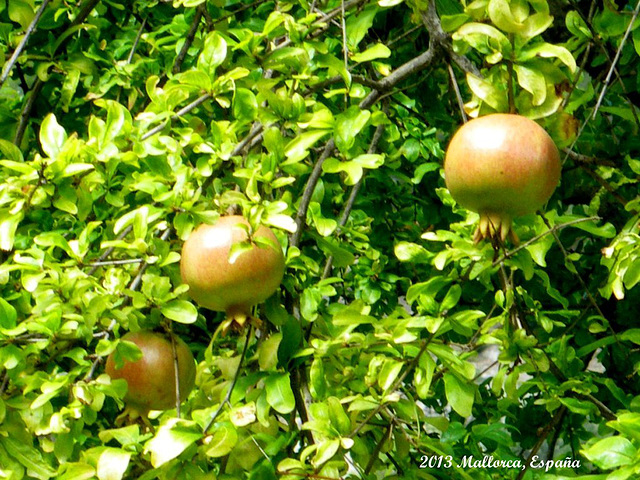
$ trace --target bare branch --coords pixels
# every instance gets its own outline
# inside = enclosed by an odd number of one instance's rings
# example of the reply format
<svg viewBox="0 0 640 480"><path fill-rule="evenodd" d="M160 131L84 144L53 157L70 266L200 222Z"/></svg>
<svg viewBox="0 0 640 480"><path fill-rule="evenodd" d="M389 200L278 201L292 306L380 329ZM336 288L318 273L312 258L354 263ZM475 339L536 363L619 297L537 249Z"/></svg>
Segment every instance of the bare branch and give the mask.
<svg viewBox="0 0 640 480"><path fill-rule="evenodd" d="M297 247L300 241L306 216L313 192L319 180L322 173L322 166L325 160L332 154L335 147L335 143L332 137L326 144L323 152L316 162L304 190L296 216L295 221L297 227L290 240L290 247Z"/></svg>
<svg viewBox="0 0 640 480"><path fill-rule="evenodd" d="M640 0L639 0L636 6L631 19L619 46L610 68L606 77L600 94L592 115L591 118L594 120L600 107L614 71L621 54L623 48L635 23L636 18L640 12Z"/></svg>
<svg viewBox="0 0 640 480"><path fill-rule="evenodd" d="M2 74L0 77L0 88L9 76L13 67L17 61L18 58L25 48L31 36L35 30L40 19L50 0L43 0L41 5L36 14L27 28L23 37L11 57L4 66L2 70Z"/></svg>
<svg viewBox="0 0 640 480"><path fill-rule="evenodd" d="M172 115L170 119L163 122L159 125L153 128L143 135L142 134L141 140L143 141L158 133L164 129L168 125L170 121L177 119L196 108L211 97L211 94L207 93L202 95L188 105L184 107L173 115Z"/></svg>
<svg viewBox="0 0 640 480"><path fill-rule="evenodd" d="M201 21L203 14L204 8L203 3L196 8L195 16L192 22L188 33L179 53L176 58L174 64L172 68L172 73L176 74L176 73L180 72L183 63L187 53L194 39Z"/></svg>
<svg viewBox="0 0 640 480"><path fill-rule="evenodd" d="M203 430L204 434L207 434L210 429L221 412L225 404L229 403L232 393L239 378L243 362L245 358L248 347L253 331L251 326L249 324L245 341L238 366L228 390L224 398L215 412Z"/></svg>

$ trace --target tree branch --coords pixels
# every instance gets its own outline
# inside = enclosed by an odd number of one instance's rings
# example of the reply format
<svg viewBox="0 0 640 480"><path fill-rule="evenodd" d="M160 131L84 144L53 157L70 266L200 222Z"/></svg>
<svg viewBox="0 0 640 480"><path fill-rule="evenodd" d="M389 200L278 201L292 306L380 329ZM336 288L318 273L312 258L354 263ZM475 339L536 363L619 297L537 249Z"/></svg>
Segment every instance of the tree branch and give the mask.
<svg viewBox="0 0 640 480"><path fill-rule="evenodd" d="M27 28L23 37L11 57L4 66L2 70L2 74L0 77L0 89L9 76L14 65L29 41L30 37L35 30L40 19L50 0L43 0L41 5L36 14Z"/></svg>
<svg viewBox="0 0 640 480"><path fill-rule="evenodd" d="M169 123L171 121L178 119L182 116L196 108L211 97L211 94L207 93L202 95L192 102L171 116L169 120L166 120L159 125L153 128L146 133L141 137L141 141L143 141L158 133L164 129Z"/></svg>
<svg viewBox="0 0 640 480"><path fill-rule="evenodd" d="M182 63L183 63L189 49L194 39L201 21L203 14L204 9L204 5L202 4L196 8L196 13L181 49L176 58L172 70L173 75L181 71Z"/></svg>

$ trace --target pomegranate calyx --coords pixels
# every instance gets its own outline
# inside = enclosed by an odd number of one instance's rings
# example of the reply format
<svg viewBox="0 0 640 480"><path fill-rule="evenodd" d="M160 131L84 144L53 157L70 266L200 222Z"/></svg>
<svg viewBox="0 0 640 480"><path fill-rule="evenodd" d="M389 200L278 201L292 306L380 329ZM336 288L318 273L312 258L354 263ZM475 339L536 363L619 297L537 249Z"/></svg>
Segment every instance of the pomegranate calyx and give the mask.
<svg viewBox="0 0 640 480"><path fill-rule="evenodd" d="M506 214L484 212L480 214L479 224L474 234L474 243L477 244L483 240L487 239L494 243L503 244L508 237L514 245L518 245L520 240L512 228L512 218Z"/></svg>

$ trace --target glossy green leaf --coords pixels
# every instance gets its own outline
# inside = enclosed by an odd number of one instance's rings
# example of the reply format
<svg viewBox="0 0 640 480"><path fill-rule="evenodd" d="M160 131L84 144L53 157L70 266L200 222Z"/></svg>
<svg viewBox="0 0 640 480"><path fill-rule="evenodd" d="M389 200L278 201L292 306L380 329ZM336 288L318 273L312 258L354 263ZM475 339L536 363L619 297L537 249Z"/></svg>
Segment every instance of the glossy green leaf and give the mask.
<svg viewBox="0 0 640 480"><path fill-rule="evenodd" d="M213 435L208 439L205 440L206 450L206 455L213 458L222 457L228 455L238 442L238 433L231 423L220 424L215 426Z"/></svg>
<svg viewBox="0 0 640 480"><path fill-rule="evenodd" d="M192 303L185 300L172 300L172 301L162 306L161 311L164 316L179 323L188 324L194 323L197 319L198 313L197 308Z"/></svg>
<svg viewBox="0 0 640 480"><path fill-rule="evenodd" d="M444 376L445 390L446 398L454 411L463 417L468 417L471 415L475 394L475 386L469 382L462 380L452 373L445 373Z"/></svg>
<svg viewBox="0 0 640 480"><path fill-rule="evenodd" d="M279 413L283 414L287 414L293 411L295 407L295 399L291 388L290 377L288 373L282 373L278 374L272 374L265 379L265 386L267 402Z"/></svg>
<svg viewBox="0 0 640 480"><path fill-rule="evenodd" d="M599 440L590 446L581 450L581 452L588 460L592 462L600 468L606 470L630 464L634 460L637 453L637 449L633 445L628 439L621 436L612 436Z"/></svg>
<svg viewBox="0 0 640 480"><path fill-rule="evenodd" d="M175 418L171 418L160 426L153 437L145 445L145 451L151 454L151 463L155 468L159 467L177 457L186 449L195 442L202 438L202 434L197 427L194 422Z"/></svg>
<svg viewBox="0 0 640 480"><path fill-rule="evenodd" d="M287 158L285 165L298 162L309 156L309 149L313 147L317 142L329 133L327 130L312 130L301 134L290 141L285 147L285 155Z"/></svg>
<svg viewBox="0 0 640 480"><path fill-rule="evenodd" d="M41 126L39 136L41 146L43 151L49 158L54 159L58 156L61 151L67 137L67 135L64 129L58 122L54 114L49 114L44 119Z"/></svg>
<svg viewBox="0 0 640 480"><path fill-rule="evenodd" d="M467 81L473 93L497 111L502 112L507 110L508 102L506 89L504 90L496 86L492 83L475 76L469 73L467 76Z"/></svg>
<svg viewBox="0 0 640 480"><path fill-rule="evenodd" d="M546 99L547 91L546 81L543 73L538 70L522 65L516 64L513 68L516 73L518 82L522 88L523 88L531 94L533 98L532 102L534 106L539 106L543 104Z"/></svg>
<svg viewBox="0 0 640 480"><path fill-rule="evenodd" d="M97 475L99 480L121 480L128 468L131 456L131 452L127 452L123 450L114 448L105 448L99 458L97 466Z"/></svg>
<svg viewBox="0 0 640 480"><path fill-rule="evenodd" d="M358 107L354 106L336 117L336 123L334 133L336 146L345 154L355 143L356 138L367 124L371 116L371 112L364 110L360 110Z"/></svg>
<svg viewBox="0 0 640 480"><path fill-rule="evenodd" d="M569 68L570 72L575 72L577 68L576 62L571 52L564 47L544 42L540 42L535 44L528 48L521 50L517 55L517 60L520 62L525 62L537 57L548 58L556 58Z"/></svg>
<svg viewBox="0 0 640 480"><path fill-rule="evenodd" d="M391 55L391 50L385 45L381 43L377 43L364 51L360 53L356 53L351 56L351 60L357 63L362 63L366 62L380 58L389 58Z"/></svg>
<svg viewBox="0 0 640 480"><path fill-rule="evenodd" d="M227 54L227 42L216 30L207 35L204 43L204 47L198 58L198 68L202 71L209 75L210 78L214 78L217 67L221 65L225 59Z"/></svg>
<svg viewBox="0 0 640 480"><path fill-rule="evenodd" d="M348 18L346 22L346 29L347 41L350 49L356 48L364 38L368 31L373 26L374 19L379 10L378 5L368 5L359 13Z"/></svg>

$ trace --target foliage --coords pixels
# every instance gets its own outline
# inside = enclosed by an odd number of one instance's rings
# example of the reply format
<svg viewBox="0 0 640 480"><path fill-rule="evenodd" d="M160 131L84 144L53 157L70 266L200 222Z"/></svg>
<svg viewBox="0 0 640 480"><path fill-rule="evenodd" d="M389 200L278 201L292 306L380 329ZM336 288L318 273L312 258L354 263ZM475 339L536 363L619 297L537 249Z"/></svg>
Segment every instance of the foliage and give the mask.
<svg viewBox="0 0 640 480"><path fill-rule="evenodd" d="M637 290L640 274L637 113L640 33L633 4L534 0L321 0L173 0L105 1L11 0L0 3L0 48L4 57L0 110L0 477L11 479L382 479L623 479L636 478L640 469ZM476 215L457 206L443 185L442 163L448 139L465 117L512 110L540 121L564 152L563 180L544 212L515 220L520 245L473 244ZM225 315L199 308L189 299L179 273L180 247L196 225L236 212L275 231L286 253L287 267L281 291L254 310L261 323L223 336L216 333ZM115 350L125 359L138 354L121 336L142 329L172 330L187 342L197 360L196 388L179 410L152 413L149 423L115 424L127 386L104 373L104 358Z"/></svg>

